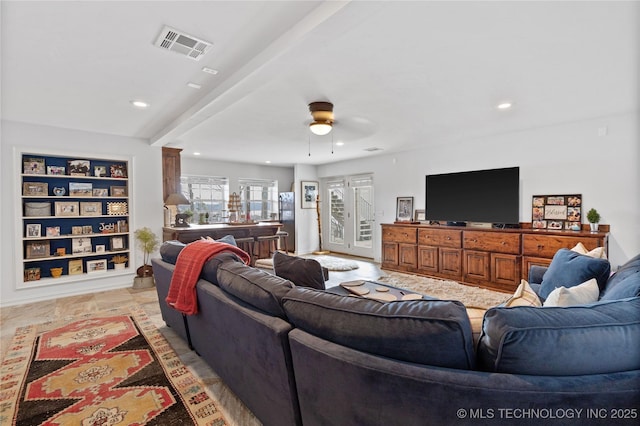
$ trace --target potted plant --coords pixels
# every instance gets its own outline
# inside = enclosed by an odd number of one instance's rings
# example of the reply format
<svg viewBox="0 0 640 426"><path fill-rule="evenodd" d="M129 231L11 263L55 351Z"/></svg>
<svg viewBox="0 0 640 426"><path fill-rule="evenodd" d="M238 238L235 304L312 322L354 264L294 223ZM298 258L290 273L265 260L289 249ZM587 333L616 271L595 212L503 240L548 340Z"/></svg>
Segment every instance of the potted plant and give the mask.
<svg viewBox="0 0 640 426"><path fill-rule="evenodd" d="M589 221L592 233L593 232L597 232L598 230L598 224L600 220L600 215L597 211L596 209L592 208L588 211L587 216L587 220Z"/></svg>
<svg viewBox="0 0 640 426"><path fill-rule="evenodd" d="M124 255L116 255L111 258L110 262L114 263L114 269L124 269L125 267L126 262L128 261L128 257Z"/></svg>
<svg viewBox="0 0 640 426"><path fill-rule="evenodd" d="M139 246L143 252L143 265L137 269L137 274L139 278L150 277L153 275L152 266L149 264L150 254L156 250L159 244L158 238L152 230L146 226L135 231L135 237Z"/></svg>

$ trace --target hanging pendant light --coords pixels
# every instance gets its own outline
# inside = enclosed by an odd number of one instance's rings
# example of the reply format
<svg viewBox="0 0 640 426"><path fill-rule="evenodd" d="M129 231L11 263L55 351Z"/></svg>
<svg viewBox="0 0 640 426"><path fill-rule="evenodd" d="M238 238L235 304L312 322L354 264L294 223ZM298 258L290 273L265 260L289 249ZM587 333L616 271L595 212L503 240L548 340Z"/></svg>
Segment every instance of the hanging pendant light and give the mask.
<svg viewBox="0 0 640 426"><path fill-rule="evenodd" d="M329 102L313 102L309 104L309 109L314 121L310 123L309 127L311 132L320 136L328 134L332 130L332 126L334 121L333 108L333 104Z"/></svg>

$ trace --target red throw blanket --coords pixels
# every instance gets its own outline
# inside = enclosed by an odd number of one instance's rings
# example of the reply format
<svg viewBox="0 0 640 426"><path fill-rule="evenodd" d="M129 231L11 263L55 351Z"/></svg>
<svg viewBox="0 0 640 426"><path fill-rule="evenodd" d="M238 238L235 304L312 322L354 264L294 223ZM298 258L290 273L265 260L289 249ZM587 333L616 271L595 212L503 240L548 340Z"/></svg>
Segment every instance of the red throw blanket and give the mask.
<svg viewBox="0 0 640 426"><path fill-rule="evenodd" d="M222 252L228 251L234 253L240 257L246 264L250 264L250 257L246 252L235 246L225 243L207 240L198 240L187 245L179 254L174 269L166 302L175 309L187 315L192 315L197 313L197 307L196 284L200 276L203 267L207 260Z"/></svg>

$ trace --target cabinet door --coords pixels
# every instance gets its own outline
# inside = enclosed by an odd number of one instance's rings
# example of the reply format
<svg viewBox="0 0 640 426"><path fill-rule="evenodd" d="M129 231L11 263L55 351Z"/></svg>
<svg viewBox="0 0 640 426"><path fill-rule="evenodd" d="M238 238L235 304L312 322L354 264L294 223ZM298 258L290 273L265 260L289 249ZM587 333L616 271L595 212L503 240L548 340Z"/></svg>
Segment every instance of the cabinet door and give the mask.
<svg viewBox="0 0 640 426"><path fill-rule="evenodd" d="M382 261L384 264L393 265L397 266L399 258L398 255L398 243L384 242L383 245L383 251L382 255L383 255Z"/></svg>
<svg viewBox="0 0 640 426"><path fill-rule="evenodd" d="M417 268L417 246L412 244L398 244L398 249L399 265L408 267Z"/></svg>
<svg viewBox="0 0 640 426"><path fill-rule="evenodd" d="M551 259L547 258L543 258L527 256L523 256L522 261L522 268L521 272L522 276L522 279L528 280L529 271L532 265L536 265L546 267L550 266Z"/></svg>
<svg viewBox="0 0 640 426"><path fill-rule="evenodd" d="M506 290L515 290L520 281L520 256L492 253L491 256L491 281L497 284L503 285Z"/></svg>
<svg viewBox="0 0 640 426"><path fill-rule="evenodd" d="M475 281L486 282L490 281L490 253L477 251L465 250L464 255L463 267L464 273L464 279L471 282Z"/></svg>
<svg viewBox="0 0 640 426"><path fill-rule="evenodd" d="M438 272L438 248L430 246L418 246L418 268L423 271L429 273L434 273Z"/></svg>
<svg viewBox="0 0 640 426"><path fill-rule="evenodd" d="M439 272L442 274L450 275L451 277L455 277L459 278L461 276L462 268L462 250L460 249L444 248L440 248L439 253Z"/></svg>

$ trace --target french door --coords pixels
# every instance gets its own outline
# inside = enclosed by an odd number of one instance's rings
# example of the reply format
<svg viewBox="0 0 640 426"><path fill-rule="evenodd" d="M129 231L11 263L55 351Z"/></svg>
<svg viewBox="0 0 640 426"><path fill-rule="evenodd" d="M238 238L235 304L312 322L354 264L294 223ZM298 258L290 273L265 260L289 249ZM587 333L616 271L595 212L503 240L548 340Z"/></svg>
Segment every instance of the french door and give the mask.
<svg viewBox="0 0 640 426"><path fill-rule="evenodd" d="M323 218L327 226L323 226L323 248L336 252L373 258L373 239L375 227L373 175L362 175L337 178L326 181L325 192L326 207L323 211Z"/></svg>

